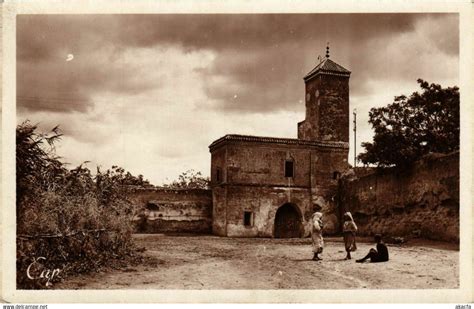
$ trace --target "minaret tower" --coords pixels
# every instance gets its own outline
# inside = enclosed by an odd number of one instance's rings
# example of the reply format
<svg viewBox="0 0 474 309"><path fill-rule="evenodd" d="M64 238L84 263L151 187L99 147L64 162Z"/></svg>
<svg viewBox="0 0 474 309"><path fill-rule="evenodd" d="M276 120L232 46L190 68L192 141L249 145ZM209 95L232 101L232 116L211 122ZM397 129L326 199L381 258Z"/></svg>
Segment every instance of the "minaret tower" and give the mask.
<svg viewBox="0 0 474 309"><path fill-rule="evenodd" d="M306 116L304 121L298 123L298 139L316 141L332 141L349 142L349 79L351 72L330 59L329 45L327 45L325 58L320 60L316 67L312 70L304 77L305 87L305 94Z"/></svg>

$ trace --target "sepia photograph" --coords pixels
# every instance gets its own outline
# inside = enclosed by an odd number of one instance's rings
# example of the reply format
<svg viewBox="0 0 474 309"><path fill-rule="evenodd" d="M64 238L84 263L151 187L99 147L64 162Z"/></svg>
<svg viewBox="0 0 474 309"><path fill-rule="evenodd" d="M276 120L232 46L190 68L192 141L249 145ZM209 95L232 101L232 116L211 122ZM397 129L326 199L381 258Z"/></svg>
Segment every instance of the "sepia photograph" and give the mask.
<svg viewBox="0 0 474 309"><path fill-rule="evenodd" d="M264 13L121 13L65 14L24 13L15 15L15 88L14 98L15 154L14 194L16 290L72 291L81 290L213 291L238 290L324 291L405 290L457 290L461 288L461 223L462 195L460 187L462 68L460 48L460 12L330 12Z"/></svg>

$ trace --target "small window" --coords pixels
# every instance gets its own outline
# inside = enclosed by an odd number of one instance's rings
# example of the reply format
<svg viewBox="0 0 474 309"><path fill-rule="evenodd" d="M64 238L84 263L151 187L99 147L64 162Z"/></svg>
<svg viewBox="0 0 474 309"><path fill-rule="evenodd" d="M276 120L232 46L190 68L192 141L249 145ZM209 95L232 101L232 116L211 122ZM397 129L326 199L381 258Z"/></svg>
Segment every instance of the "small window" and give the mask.
<svg viewBox="0 0 474 309"><path fill-rule="evenodd" d="M253 226L253 213L249 211L245 211L244 214L244 226L248 226L247 227Z"/></svg>
<svg viewBox="0 0 474 309"><path fill-rule="evenodd" d="M335 180L339 179L341 174L339 173L341 172L336 171L334 172L333 173L333 179L335 179Z"/></svg>
<svg viewBox="0 0 474 309"><path fill-rule="evenodd" d="M219 168L217 168L216 171L216 182L219 183L222 181L221 169Z"/></svg>
<svg viewBox="0 0 474 309"><path fill-rule="evenodd" d="M291 160L286 160L285 163L285 177L294 177L294 162Z"/></svg>

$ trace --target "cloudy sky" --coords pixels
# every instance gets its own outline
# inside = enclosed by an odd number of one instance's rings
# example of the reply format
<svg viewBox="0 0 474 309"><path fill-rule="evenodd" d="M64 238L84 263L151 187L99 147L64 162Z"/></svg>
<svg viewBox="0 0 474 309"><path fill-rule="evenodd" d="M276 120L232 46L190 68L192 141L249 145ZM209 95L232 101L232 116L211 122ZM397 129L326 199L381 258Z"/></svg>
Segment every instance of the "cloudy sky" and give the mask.
<svg viewBox="0 0 474 309"><path fill-rule="evenodd" d="M142 174L154 184L172 181L183 171L193 169L209 176L210 158L208 144L227 133L296 138L298 122L304 119L304 89L303 76L317 64L317 56L325 54L326 42L330 42L331 59L352 71L350 82L350 110L358 108L358 142L371 141L372 133L367 121L369 108L391 103L396 95L409 94L418 88L417 77L446 86L459 85L459 35L458 14L373 14L185 15L18 15L17 23L17 124L27 119L40 124L41 130L49 130L58 124L65 135L57 150L64 160L74 166L88 159L90 168L120 165L134 174ZM353 144L351 132L350 162L352 162Z"/></svg>

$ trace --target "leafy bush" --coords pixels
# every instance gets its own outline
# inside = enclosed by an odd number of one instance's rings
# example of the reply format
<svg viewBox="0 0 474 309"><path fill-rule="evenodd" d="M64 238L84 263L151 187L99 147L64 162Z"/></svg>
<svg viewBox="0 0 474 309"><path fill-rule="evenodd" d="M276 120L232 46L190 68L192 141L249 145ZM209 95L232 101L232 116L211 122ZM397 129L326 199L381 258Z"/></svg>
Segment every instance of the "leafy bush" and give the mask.
<svg viewBox="0 0 474 309"><path fill-rule="evenodd" d="M17 126L16 134L17 202L17 288L44 288L46 285L72 274L96 270L113 259L115 263L133 256L134 249L131 241L133 205L127 198L127 185L150 185L142 176L135 177L116 166L104 172L98 168L95 176L88 168L81 165L71 170L67 169L56 155L54 145L61 137L58 127L46 134L37 132L37 126L25 122ZM60 273L54 278L29 278L27 271L30 265L30 274L35 267L35 273L38 277L48 269L60 269ZM40 257L41 263L32 263Z"/></svg>
<svg viewBox="0 0 474 309"><path fill-rule="evenodd" d="M209 177L203 177L200 171L196 172L192 169L182 173L178 176L178 180L175 180L169 184L164 185L165 188L180 189L209 189L209 185L210 181Z"/></svg>

